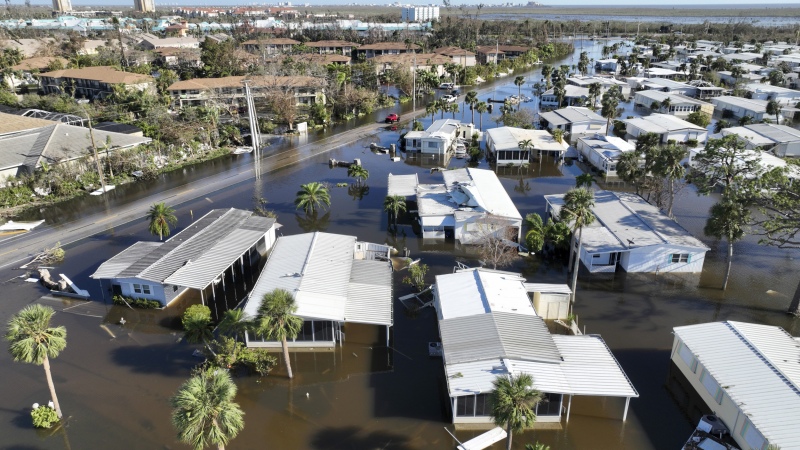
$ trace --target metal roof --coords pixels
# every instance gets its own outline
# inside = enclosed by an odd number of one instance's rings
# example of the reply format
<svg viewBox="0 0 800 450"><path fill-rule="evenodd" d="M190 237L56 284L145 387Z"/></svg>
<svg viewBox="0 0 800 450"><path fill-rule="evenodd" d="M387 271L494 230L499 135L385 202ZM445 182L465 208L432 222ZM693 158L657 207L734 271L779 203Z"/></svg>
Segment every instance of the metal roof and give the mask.
<svg viewBox="0 0 800 450"><path fill-rule="evenodd" d="M582 107L570 107L555 110L547 112L541 113L540 116L552 124L560 125L562 124L590 122L606 123L606 119L596 113L588 108Z"/></svg>
<svg viewBox="0 0 800 450"><path fill-rule="evenodd" d="M707 131L703 128L669 114L652 114L652 115L640 118L626 119L624 122L645 132L651 132L659 134L688 129L703 131Z"/></svg>
<svg viewBox="0 0 800 450"><path fill-rule="evenodd" d="M468 175L479 196L473 197L482 210L499 217L518 219L522 218L519 212L495 173L490 170L469 168L445 171L443 174L447 187L452 189L455 181L462 179L464 174Z"/></svg>
<svg viewBox="0 0 800 450"><path fill-rule="evenodd" d="M418 213L420 217L431 216L444 216L453 214L457 205L451 199L444 185L419 185L416 192L417 198Z"/></svg>
<svg viewBox="0 0 800 450"><path fill-rule="evenodd" d="M726 132L733 132L742 136L738 131L741 128L745 130L746 135L751 136L755 134L762 136L771 143L779 143L796 142L800 141L800 131L784 125L779 125L768 123L757 124L747 125L743 127L734 127L723 130L723 134Z"/></svg>
<svg viewBox="0 0 800 450"><path fill-rule="evenodd" d="M552 337L564 361L559 365L570 387L570 393L576 395L610 396L623 397L639 397L638 393L604 341L599 335L583 335L579 336L553 335Z"/></svg>
<svg viewBox="0 0 800 450"><path fill-rule="evenodd" d="M766 107L768 102L766 100L748 99L740 97L728 96L718 96L710 99L711 103L715 105L715 107L724 109L728 107L737 107L757 114L760 113L766 113Z"/></svg>
<svg viewBox="0 0 800 450"><path fill-rule="evenodd" d="M681 105L706 105L706 103L681 94L666 92L655 90L644 90L642 91L636 92L636 96L643 97L654 102L660 103L669 98L672 106ZM643 105L648 107L651 105Z"/></svg>
<svg viewBox="0 0 800 450"><path fill-rule="evenodd" d="M298 235L281 237L276 241L269 258L246 303L244 310L250 317L255 316L264 295L279 287L293 293L298 307L296 315L303 318L391 325L392 317L391 267L386 262L371 260L356 260L356 237L336 234L316 232Z"/></svg>
<svg viewBox="0 0 800 450"><path fill-rule="evenodd" d="M397 195L405 197L416 195L416 188L419 183L417 174L405 175L394 175L390 173L388 176L388 195L392 196Z"/></svg>
<svg viewBox="0 0 800 450"><path fill-rule="evenodd" d="M493 311L506 312L514 312L520 314L535 315L536 313L529 299L524 283L525 279L519 274L481 269L469 269L450 274L436 276L436 291L438 306L437 311L440 319L447 319L488 313Z"/></svg>
<svg viewBox="0 0 800 450"><path fill-rule="evenodd" d="M769 442L784 449L800 448L800 435L797 431L800 408L800 343L780 327L729 321L676 327L673 332L694 354L703 368L709 372L730 398Z"/></svg>
<svg viewBox="0 0 800 450"><path fill-rule="evenodd" d="M522 283L527 292L534 292L550 294L552 293L563 294L571 294L572 292L570 287L566 284L559 284L537 283Z"/></svg>
<svg viewBox="0 0 800 450"><path fill-rule="evenodd" d="M97 279L122 278L140 278L156 282L199 289L206 287L210 283L264 236L275 223L274 219L254 217L250 211L232 209L214 209L163 243L139 243L130 247L101 265L91 277Z"/></svg>

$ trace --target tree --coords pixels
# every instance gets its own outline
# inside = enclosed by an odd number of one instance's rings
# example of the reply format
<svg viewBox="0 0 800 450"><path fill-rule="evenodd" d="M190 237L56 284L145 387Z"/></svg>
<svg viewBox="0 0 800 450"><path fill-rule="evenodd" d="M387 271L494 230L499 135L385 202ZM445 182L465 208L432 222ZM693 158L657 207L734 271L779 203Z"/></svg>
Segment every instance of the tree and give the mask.
<svg viewBox="0 0 800 450"><path fill-rule="evenodd" d="M544 245L545 239L545 228L541 216L534 213L526 214L525 221L528 231L526 232L525 239L529 252L533 253L541 251Z"/></svg>
<svg viewBox="0 0 800 450"><path fill-rule="evenodd" d="M362 181L366 181L369 177L369 173L367 169L360 165L353 164L349 167L347 172L349 177L356 178L358 184L361 185Z"/></svg>
<svg viewBox="0 0 800 450"><path fill-rule="evenodd" d="M659 176L664 178L668 185L669 190L668 207L667 215L672 217L675 194L675 183L685 175L685 170L681 162L686 155L684 148L678 145L671 144L663 147L659 150L655 159L653 171Z"/></svg>
<svg viewBox="0 0 800 450"><path fill-rule="evenodd" d="M506 427L507 435L507 450L511 449L513 432L521 432L526 428L533 426L536 418L534 410L543 397L541 393L533 388L533 377L525 372L518 375L499 376L493 381L492 404L491 416L496 425Z"/></svg>
<svg viewBox="0 0 800 450"><path fill-rule="evenodd" d="M735 135L731 134L720 139L709 139L703 151L697 153L693 158L693 169L689 175L689 180L694 184L701 195L707 195L721 187L723 195L731 194L735 187L737 198L741 199L746 202L752 201L756 195L755 185L750 180L756 180L765 173L760 161L760 156L757 151L746 149L746 144Z"/></svg>
<svg viewBox="0 0 800 450"><path fill-rule="evenodd" d="M589 88L589 95L592 100L591 107L592 111L596 109L597 98L599 97L602 91L602 87L599 82L595 82L590 84L588 90Z"/></svg>
<svg viewBox="0 0 800 450"><path fill-rule="evenodd" d="M214 337L213 334L211 312L208 306L202 305L192 305L186 309L181 319L182 325L184 329L184 339L188 342L194 344L199 343L203 343L208 350L213 354L210 344Z"/></svg>
<svg viewBox="0 0 800 450"><path fill-rule="evenodd" d="M663 111L667 114L669 114L671 105L671 101L669 97L663 99L660 105Z"/></svg>
<svg viewBox="0 0 800 450"><path fill-rule="evenodd" d="M22 309L9 320L5 337L9 344L9 351L14 361L43 366L49 390L58 418L62 418L62 413L53 382L50 366L50 358L56 358L66 347L66 328L62 326L51 327L50 322L52 317L55 313L51 307L36 304L32 304Z"/></svg>
<svg viewBox="0 0 800 450"><path fill-rule="evenodd" d="M721 119L716 122L716 123L714 127L714 133L717 134L721 133L722 130L726 128L730 127L730 123L727 120Z"/></svg>
<svg viewBox="0 0 800 450"><path fill-rule="evenodd" d="M465 99L465 103L469 105L472 113L472 119L471 123L475 124L474 123L475 106L479 103L477 91L471 91L467 93Z"/></svg>
<svg viewBox="0 0 800 450"><path fill-rule="evenodd" d="M587 172L576 177L576 187L579 188L584 187L590 189L595 182L595 178L591 173Z"/></svg>
<svg viewBox="0 0 800 450"><path fill-rule="evenodd" d="M561 209L560 216L560 220L570 224L574 236L577 231L578 247L576 253L570 252L570 263L572 266L572 290L571 309L575 302L578 271L579 273L580 255L582 248L582 232L584 227L592 224L595 220L595 216L592 210L594 203L594 197L593 192L585 188L573 188L564 195L564 204Z"/></svg>
<svg viewBox="0 0 800 450"><path fill-rule="evenodd" d="M776 120L775 124L779 124L779 116L783 107L774 99L770 99L766 106L766 113L769 114L774 115Z"/></svg>
<svg viewBox="0 0 800 450"><path fill-rule="evenodd" d="M236 55L236 39L230 39L219 41L211 39L205 40L200 44L201 54L201 60L205 77L212 78L242 75L244 73L241 67L241 63Z"/></svg>
<svg viewBox="0 0 800 450"><path fill-rule="evenodd" d="M743 126L748 125L753 123L753 117L749 115L745 115L740 118L738 122L740 126Z"/></svg>
<svg viewBox="0 0 800 450"><path fill-rule="evenodd" d="M205 368L185 382L171 399L173 424L178 431L178 439L182 442L190 445L196 450L201 450L208 446L215 446L220 450L244 428L244 413L234 400L237 392L236 386L228 372L218 368Z"/></svg>
<svg viewBox="0 0 800 450"><path fill-rule="evenodd" d="M730 274L733 255L733 244L744 237L746 233L746 227L750 220L750 212L746 205L729 195L725 195L722 200L711 207L709 217L704 228L704 234L719 239L726 239L728 248L727 257L727 268L722 287L722 290L726 290Z"/></svg>
<svg viewBox="0 0 800 450"><path fill-rule="evenodd" d="M617 116L617 111L622 94L620 88L615 85L608 89L603 95L601 113L603 117L607 119L607 134L610 134L610 128L611 120Z"/></svg>
<svg viewBox="0 0 800 450"><path fill-rule="evenodd" d="M331 202L328 190L323 183L315 182L311 182L306 184L301 185L301 189L296 194L295 204L297 209L304 209L306 213L313 213L320 209L330 206Z"/></svg>
<svg viewBox="0 0 800 450"><path fill-rule="evenodd" d="M553 67L552 66L548 64L544 64L542 67L541 73L546 84L546 90L549 90L552 82Z"/></svg>
<svg viewBox="0 0 800 450"><path fill-rule="evenodd" d="M524 85L525 81L525 77L523 76L517 76L514 81L514 83L518 88L518 109L520 108L522 103L521 94L521 87Z"/></svg>
<svg viewBox="0 0 800 450"><path fill-rule="evenodd" d="M268 99L270 106L273 111L283 122L287 123L290 130L292 129L298 113L297 104L297 100L294 93L289 90L285 90L278 87L271 89L268 95Z"/></svg>
<svg viewBox="0 0 800 450"><path fill-rule="evenodd" d="M252 324L248 319L243 309L233 309L225 311L222 318L218 325L219 332L225 335L230 336L236 339L243 338L245 333L246 332L252 329Z"/></svg>
<svg viewBox="0 0 800 450"><path fill-rule="evenodd" d="M710 119L709 115L703 112L698 110L689 114L686 119L686 121L701 127L706 129L710 123Z"/></svg>
<svg viewBox="0 0 800 450"><path fill-rule="evenodd" d="M589 64L589 60L588 53L586 52L581 52L579 60L577 67L579 72L584 76L585 76L588 70Z"/></svg>
<svg viewBox="0 0 800 450"><path fill-rule="evenodd" d="M478 247L481 259L485 263L491 266L493 270L499 267L504 267L510 265L517 256L518 253L515 245L510 243L518 238L515 231L502 220L493 216L488 216L476 224L479 228L479 234L475 242Z"/></svg>
<svg viewBox="0 0 800 450"><path fill-rule="evenodd" d="M268 339L281 341L289 379L293 378L288 349L287 340L296 338L303 326L303 319L294 315L298 308L292 294L288 291L278 288L264 295L256 317L257 332Z"/></svg>
<svg viewBox="0 0 800 450"><path fill-rule="evenodd" d="M559 143L563 143L564 131L563 129L557 128L553 130L552 134L555 141Z"/></svg>
<svg viewBox="0 0 800 450"><path fill-rule="evenodd" d="M479 112L480 122L480 129L482 132L482 122L483 114L487 112L488 110L488 106L486 102L480 101L475 106L475 111Z"/></svg>
<svg viewBox="0 0 800 450"><path fill-rule="evenodd" d="M385 198L383 206L384 206L384 210L388 212L392 217L395 229L397 228L397 217L400 211L406 212L406 203L405 198L399 195L387 195Z"/></svg>
<svg viewBox="0 0 800 450"><path fill-rule="evenodd" d="M154 235L159 235L160 240L170 235L170 227L177 225L178 220L173 209L162 202L152 205L147 215L147 219L149 220L149 231Z"/></svg>

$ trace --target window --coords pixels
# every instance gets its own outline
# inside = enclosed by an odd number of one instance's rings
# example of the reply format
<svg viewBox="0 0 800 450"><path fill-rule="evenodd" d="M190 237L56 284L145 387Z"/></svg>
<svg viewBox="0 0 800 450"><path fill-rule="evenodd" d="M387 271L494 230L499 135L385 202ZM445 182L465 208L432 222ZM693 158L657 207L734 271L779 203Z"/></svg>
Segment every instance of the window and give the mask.
<svg viewBox="0 0 800 450"><path fill-rule="evenodd" d="M722 404L723 391L719 385L713 377L704 369L700 379L701 382L708 392L708 393L712 395L718 404Z"/></svg>
<svg viewBox="0 0 800 450"><path fill-rule="evenodd" d="M758 431L748 419L746 418L740 434L750 446L754 449L761 449L765 448L767 444L766 441L759 431Z"/></svg>
<svg viewBox="0 0 800 450"><path fill-rule="evenodd" d="M694 373L696 373L698 364L697 360L689 348L685 344L681 342L680 346L678 351L681 358Z"/></svg>
<svg viewBox="0 0 800 450"><path fill-rule="evenodd" d="M537 416L560 416L561 412L562 398L562 394L557 394L545 393L541 402L538 404L535 412Z"/></svg>
<svg viewBox="0 0 800 450"><path fill-rule="evenodd" d="M133 289L135 293L141 294L142 292L142 286L139 284L133 284Z"/></svg>
<svg viewBox="0 0 800 450"><path fill-rule="evenodd" d="M477 395L471 395L456 397L456 403L455 407L457 416L462 417L491 416L491 399L490 394L479 394Z"/></svg>
<svg viewBox="0 0 800 450"><path fill-rule="evenodd" d="M173 287L173 292L177 292L178 288L178 286L176 285L174 286Z"/></svg>
<svg viewBox="0 0 800 450"><path fill-rule="evenodd" d="M669 262L672 263L688 263L690 260L690 255L688 254L672 254L671 253Z"/></svg>

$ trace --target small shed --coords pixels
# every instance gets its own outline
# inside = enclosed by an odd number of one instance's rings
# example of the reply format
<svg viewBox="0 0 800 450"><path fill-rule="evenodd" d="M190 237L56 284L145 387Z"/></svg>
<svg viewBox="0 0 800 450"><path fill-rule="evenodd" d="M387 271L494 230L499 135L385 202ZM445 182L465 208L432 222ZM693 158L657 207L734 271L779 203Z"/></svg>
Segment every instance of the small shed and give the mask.
<svg viewBox="0 0 800 450"><path fill-rule="evenodd" d="M568 285L564 284L530 283L523 284L531 298L535 310L540 317L547 320L567 320L569 313L569 309L570 299L572 291Z"/></svg>

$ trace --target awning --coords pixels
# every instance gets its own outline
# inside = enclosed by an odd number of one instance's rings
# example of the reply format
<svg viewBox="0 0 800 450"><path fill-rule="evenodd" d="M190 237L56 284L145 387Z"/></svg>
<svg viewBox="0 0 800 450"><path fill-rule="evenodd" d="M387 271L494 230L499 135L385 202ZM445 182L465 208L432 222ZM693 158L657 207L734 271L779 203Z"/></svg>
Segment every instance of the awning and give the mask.
<svg viewBox="0 0 800 450"><path fill-rule="evenodd" d="M421 226L444 226L455 227L456 222L454 216L426 216L421 218Z"/></svg>

